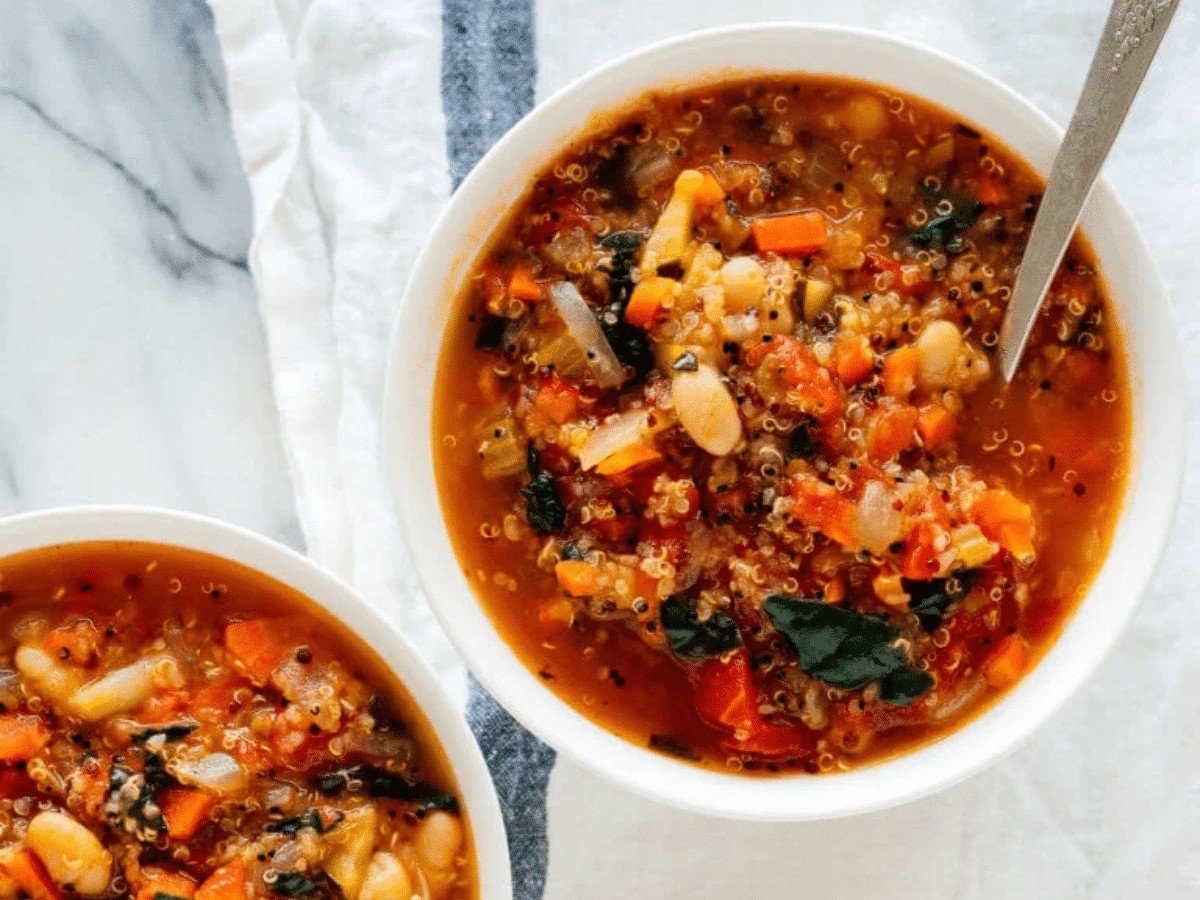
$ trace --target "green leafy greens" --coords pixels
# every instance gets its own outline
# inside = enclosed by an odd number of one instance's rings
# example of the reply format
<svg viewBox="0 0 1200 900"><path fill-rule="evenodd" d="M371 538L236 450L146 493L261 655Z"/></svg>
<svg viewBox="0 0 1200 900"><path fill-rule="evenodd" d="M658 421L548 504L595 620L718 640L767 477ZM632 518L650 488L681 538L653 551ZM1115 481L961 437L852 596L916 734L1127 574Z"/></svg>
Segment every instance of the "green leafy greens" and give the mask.
<svg viewBox="0 0 1200 900"><path fill-rule="evenodd" d="M699 620L691 604L679 597L670 597L663 603L660 614L664 631L676 655L685 659L701 659L716 656L739 647L742 642L739 630L735 622L727 615L719 611L715 612L704 621Z"/></svg>
<svg viewBox="0 0 1200 900"><path fill-rule="evenodd" d="M901 633L883 620L832 605L819 600L806 600L784 595L770 595L763 607L777 629L794 648L801 666L810 676L833 686L846 689L858 689L879 681L881 699L896 706L907 706L932 686L933 680L928 674L910 666L904 653L892 645Z"/></svg>
<svg viewBox="0 0 1200 900"><path fill-rule="evenodd" d="M931 632L942 624L949 606L954 602L961 600L970 590L977 576L975 570L956 573L952 578L939 578L922 581L902 579L904 590L910 595L909 606L910 610L917 615L922 628L927 632Z"/></svg>

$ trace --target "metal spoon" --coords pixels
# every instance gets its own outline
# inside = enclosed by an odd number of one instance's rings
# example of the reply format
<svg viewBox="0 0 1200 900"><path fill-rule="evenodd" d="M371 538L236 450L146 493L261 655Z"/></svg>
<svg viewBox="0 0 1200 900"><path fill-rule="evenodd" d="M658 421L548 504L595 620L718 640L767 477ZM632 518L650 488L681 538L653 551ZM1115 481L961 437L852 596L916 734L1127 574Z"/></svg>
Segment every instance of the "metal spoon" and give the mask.
<svg viewBox="0 0 1200 900"><path fill-rule="evenodd" d="M1083 89L1051 169L1049 180L1026 248L999 337L999 357L1004 380L1012 381L1041 304L1068 246L1090 192L1180 1L1176 0L1115 0L1105 25Z"/></svg>

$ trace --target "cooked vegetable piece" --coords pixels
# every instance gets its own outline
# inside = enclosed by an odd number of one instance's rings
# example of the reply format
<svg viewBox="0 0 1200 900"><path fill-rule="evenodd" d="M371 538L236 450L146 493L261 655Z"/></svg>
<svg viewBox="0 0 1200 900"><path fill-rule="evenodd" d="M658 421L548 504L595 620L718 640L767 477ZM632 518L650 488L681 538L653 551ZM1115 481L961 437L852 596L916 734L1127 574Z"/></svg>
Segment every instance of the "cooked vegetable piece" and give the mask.
<svg viewBox="0 0 1200 900"><path fill-rule="evenodd" d="M661 611L662 625L673 650L682 659L701 659L722 654L741 646L742 640L736 624L724 612L714 611L704 621L700 621L695 610L683 598L671 597L663 603Z"/></svg>
<svg viewBox="0 0 1200 900"><path fill-rule="evenodd" d="M771 216L755 219L751 224L751 233L760 252L767 253L773 252L788 255L806 255L819 250L827 240L827 228L824 216L814 210L786 215Z"/></svg>

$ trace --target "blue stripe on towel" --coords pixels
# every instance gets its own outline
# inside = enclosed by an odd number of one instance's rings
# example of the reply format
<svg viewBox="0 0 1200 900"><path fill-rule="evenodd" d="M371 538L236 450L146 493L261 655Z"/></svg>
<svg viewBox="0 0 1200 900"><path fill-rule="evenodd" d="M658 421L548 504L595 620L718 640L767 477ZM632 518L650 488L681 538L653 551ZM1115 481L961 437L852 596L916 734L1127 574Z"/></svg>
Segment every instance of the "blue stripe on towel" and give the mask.
<svg viewBox="0 0 1200 900"><path fill-rule="evenodd" d="M442 95L451 181L456 188L481 156L533 105L536 70L532 0L443 0ZM539 900L544 894L548 849L546 827L546 791L555 753L521 726L472 678L467 718L481 746L498 791L506 823L513 870L514 895L517 900Z"/></svg>

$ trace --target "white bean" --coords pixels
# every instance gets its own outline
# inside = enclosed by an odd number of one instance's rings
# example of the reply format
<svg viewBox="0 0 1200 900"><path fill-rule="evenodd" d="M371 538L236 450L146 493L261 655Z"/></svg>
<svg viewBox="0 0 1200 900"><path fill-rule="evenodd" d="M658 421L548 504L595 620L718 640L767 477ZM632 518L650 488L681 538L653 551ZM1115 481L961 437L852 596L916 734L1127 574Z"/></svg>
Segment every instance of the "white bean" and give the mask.
<svg viewBox="0 0 1200 900"><path fill-rule="evenodd" d="M83 677L81 670L64 665L40 648L26 645L18 648L14 657L14 662L17 670L32 689L53 706L64 703L78 687Z"/></svg>
<svg viewBox="0 0 1200 900"><path fill-rule="evenodd" d="M726 313L742 313L760 304L766 292L766 276L762 265L751 256L741 256L728 260L720 270L720 279L724 289Z"/></svg>
<svg viewBox="0 0 1200 900"><path fill-rule="evenodd" d="M38 814L29 823L26 834L27 845L45 866L51 878L60 885L72 885L75 893L87 896L103 894L108 890L112 868L112 856L90 830L69 816L58 812L46 811Z"/></svg>
<svg viewBox="0 0 1200 900"><path fill-rule="evenodd" d="M742 424L735 400L714 368L701 364L696 371L679 373L672 384L672 403L682 426L695 443L713 456L724 456L731 452L742 438Z"/></svg>
<svg viewBox="0 0 1200 900"><path fill-rule="evenodd" d="M423 865L434 872L444 872L453 868L463 845L463 828L457 816L444 811L433 811L427 815L422 822L416 837L416 848Z"/></svg>
<svg viewBox="0 0 1200 900"><path fill-rule="evenodd" d="M85 720L95 722L116 714L135 709L147 701L155 690L155 670L163 657L152 657L143 659L107 674L83 686L71 697L70 704L73 710Z"/></svg>
<svg viewBox="0 0 1200 900"><path fill-rule="evenodd" d="M363 884L357 900L408 900L414 893L411 878L401 862L394 854L386 851L378 851L371 858Z"/></svg>
<svg viewBox="0 0 1200 900"><path fill-rule="evenodd" d="M882 99L873 95L861 94L853 97L845 105L843 112L844 124L858 139L867 140L879 137L887 127L888 121L887 109Z"/></svg>
<svg viewBox="0 0 1200 900"><path fill-rule="evenodd" d="M958 328L948 321L938 320L927 325L921 332L916 341L916 347L919 353L919 373L922 384L927 388L935 389L953 386L958 382L958 371L964 348L963 338Z"/></svg>

